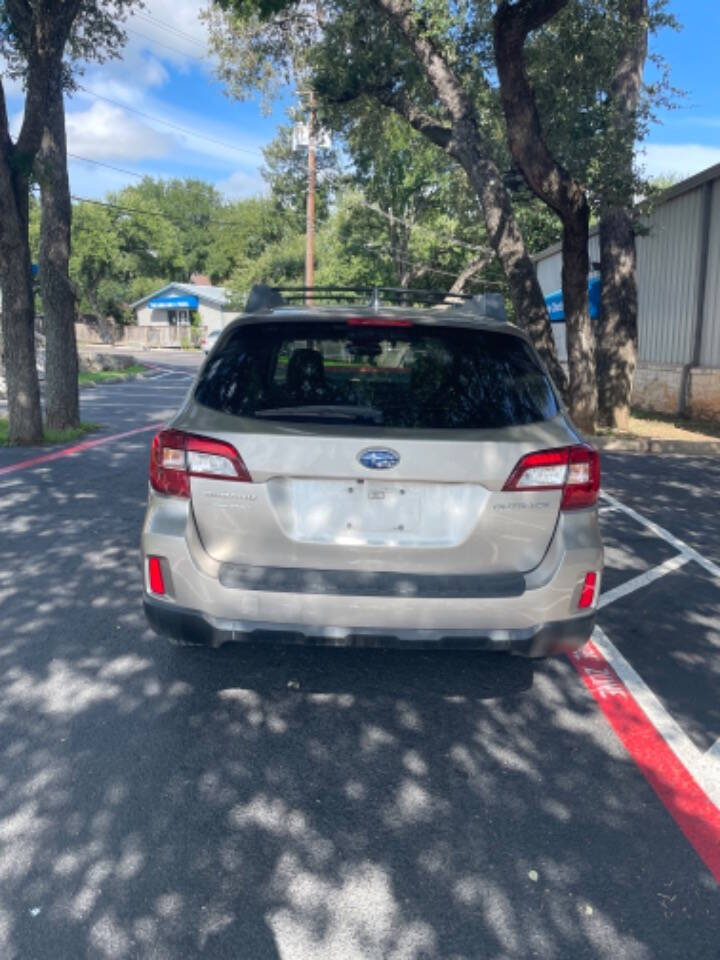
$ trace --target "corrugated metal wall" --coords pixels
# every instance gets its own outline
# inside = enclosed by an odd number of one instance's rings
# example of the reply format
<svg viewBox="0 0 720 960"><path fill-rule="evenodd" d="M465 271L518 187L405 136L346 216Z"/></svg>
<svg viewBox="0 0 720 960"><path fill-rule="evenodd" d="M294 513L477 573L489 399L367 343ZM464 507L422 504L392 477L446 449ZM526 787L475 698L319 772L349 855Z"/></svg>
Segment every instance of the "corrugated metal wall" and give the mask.
<svg viewBox="0 0 720 960"><path fill-rule="evenodd" d="M651 363L688 363L692 357L694 327L697 314L702 190L696 189L657 207L648 221L649 234L637 239L639 318L639 360Z"/></svg>
<svg viewBox="0 0 720 960"><path fill-rule="evenodd" d="M701 355L701 365L720 368L720 180L715 180L713 184L706 286L705 309Z"/></svg>
<svg viewBox="0 0 720 960"><path fill-rule="evenodd" d="M692 360L699 291L703 196L706 185L700 185L658 205L647 220L648 233L637 239L639 310L639 360L646 363L665 364L685 364ZM704 307L705 313L700 365L720 367L720 179L713 182L713 190ZM555 252L537 261L537 273L543 291L547 296L561 287L561 253ZM599 237L590 237L589 249L591 261L599 261Z"/></svg>

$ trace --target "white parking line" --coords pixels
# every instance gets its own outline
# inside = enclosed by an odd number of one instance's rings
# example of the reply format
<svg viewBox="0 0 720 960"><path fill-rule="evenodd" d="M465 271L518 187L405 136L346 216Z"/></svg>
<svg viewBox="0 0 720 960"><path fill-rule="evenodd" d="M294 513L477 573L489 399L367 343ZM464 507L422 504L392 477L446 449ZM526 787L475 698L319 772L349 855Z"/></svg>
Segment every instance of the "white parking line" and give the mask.
<svg viewBox="0 0 720 960"><path fill-rule="evenodd" d="M666 709L660 700L615 646L600 627L596 625L592 641L645 714L652 725L678 760L713 804L720 810L720 738L705 752L697 747ZM601 496L607 504L599 509L603 512L619 511L627 515L680 552L660 564L601 595L598 605L599 610L672 572L681 568L692 560L720 581L720 567L661 526L643 516L604 491Z"/></svg>
<svg viewBox="0 0 720 960"><path fill-rule="evenodd" d="M697 551L662 527L643 516L633 509L623 504L608 493L602 492L601 497L611 505L632 518L658 536L676 548L680 553L685 555L699 564L716 578L720 580L720 567L703 556Z"/></svg>
<svg viewBox="0 0 720 960"><path fill-rule="evenodd" d="M691 740L636 671L612 643L601 628L596 626L593 635L593 641L671 750L716 807L720 808L720 756L716 755L713 749L704 754Z"/></svg>
<svg viewBox="0 0 720 960"><path fill-rule="evenodd" d="M662 563L606 592L601 595L598 604L599 610L611 603L649 584L671 572L678 570L693 559L686 553L680 553L668 559Z"/></svg>

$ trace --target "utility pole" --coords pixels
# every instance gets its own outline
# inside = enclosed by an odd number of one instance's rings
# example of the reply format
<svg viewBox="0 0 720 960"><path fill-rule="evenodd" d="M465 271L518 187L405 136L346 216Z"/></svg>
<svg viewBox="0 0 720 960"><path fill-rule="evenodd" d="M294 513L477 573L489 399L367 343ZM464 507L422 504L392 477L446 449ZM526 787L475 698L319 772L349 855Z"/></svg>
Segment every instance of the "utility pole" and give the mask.
<svg viewBox="0 0 720 960"><path fill-rule="evenodd" d="M305 287L314 288L314 242L315 208L316 166L316 119L314 91L310 90L309 99L308 134L308 175L306 229ZM312 292L308 291L305 298L307 304L312 304Z"/></svg>

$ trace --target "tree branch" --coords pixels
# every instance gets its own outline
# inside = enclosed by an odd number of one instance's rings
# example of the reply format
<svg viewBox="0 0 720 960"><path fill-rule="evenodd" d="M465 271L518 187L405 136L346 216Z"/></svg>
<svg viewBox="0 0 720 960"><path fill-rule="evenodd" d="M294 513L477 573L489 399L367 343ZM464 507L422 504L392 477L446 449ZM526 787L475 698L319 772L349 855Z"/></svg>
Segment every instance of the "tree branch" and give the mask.
<svg viewBox="0 0 720 960"><path fill-rule="evenodd" d="M493 19L496 62L511 154L523 173L531 189L564 220L572 214L584 197L584 192L565 169L552 155L544 140L534 92L529 80L525 66L524 47L528 33L542 25L560 9L567 5L568 0L524 0L517 4L502 0Z"/></svg>
<svg viewBox="0 0 720 960"><path fill-rule="evenodd" d="M413 128L445 151L452 137L452 130L439 119L419 109L411 100L406 91L393 89L392 84L388 82L383 84L364 84L340 91L332 91L322 87L318 87L318 93L327 101L336 104L348 103L363 97L373 98L383 105L393 110L406 120Z"/></svg>
<svg viewBox="0 0 720 960"><path fill-rule="evenodd" d="M395 92L386 91L378 92L374 95L380 103L392 109L401 116L418 132L445 151L452 137L452 130L441 123L435 118L419 109L410 99L405 91Z"/></svg>
<svg viewBox="0 0 720 960"><path fill-rule="evenodd" d="M463 292L466 285L470 278L484 268L494 257L491 251L486 255L478 257L470 261L466 266L459 274L449 290L447 300L452 296Z"/></svg>
<svg viewBox="0 0 720 960"><path fill-rule="evenodd" d="M402 34L420 62L426 76L453 122L463 120L473 114L472 102L447 60L432 39L418 31L416 18L411 0L371 0L375 7L391 20Z"/></svg>
<svg viewBox="0 0 720 960"><path fill-rule="evenodd" d="M506 8L503 15L509 19L513 19L523 31L525 37L531 32L541 27L567 5L568 0L520 0L513 4L507 2L500 5Z"/></svg>

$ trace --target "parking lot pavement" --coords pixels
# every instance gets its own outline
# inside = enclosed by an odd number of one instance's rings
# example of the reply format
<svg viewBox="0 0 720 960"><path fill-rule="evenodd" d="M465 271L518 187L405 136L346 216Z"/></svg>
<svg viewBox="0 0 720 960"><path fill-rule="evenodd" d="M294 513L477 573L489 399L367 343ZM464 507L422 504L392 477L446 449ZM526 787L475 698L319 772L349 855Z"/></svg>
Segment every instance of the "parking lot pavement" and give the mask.
<svg viewBox="0 0 720 960"><path fill-rule="evenodd" d="M2 550L0 570L0 750L0 956L10 958L272 958L314 960L598 958L613 960L718 959L718 886L672 806L653 780L652 756L643 767L631 735L646 729L622 726L645 688L703 757L718 731L711 681L720 673L718 583L694 557L673 568L681 549L620 508L603 512L608 549L607 591L635 584L601 609L596 661L530 661L469 653L228 646L218 651L175 648L152 636L142 620L138 541L145 500L150 427L181 402L190 380L168 360L154 379L104 387L83 396L84 416L108 425L94 448L0 475ZM643 483L641 458L614 456L606 462L607 492L703 554L720 522L705 499L713 480L707 463L656 465ZM613 693L602 671L615 650L630 669L618 681L633 697ZM683 483L696 494L677 493L683 522L674 523L672 490ZM0 467L16 464L28 453L7 450ZM637 579L666 564L657 580ZM706 807L685 812L702 820Z"/></svg>

